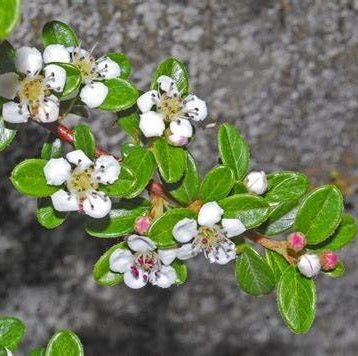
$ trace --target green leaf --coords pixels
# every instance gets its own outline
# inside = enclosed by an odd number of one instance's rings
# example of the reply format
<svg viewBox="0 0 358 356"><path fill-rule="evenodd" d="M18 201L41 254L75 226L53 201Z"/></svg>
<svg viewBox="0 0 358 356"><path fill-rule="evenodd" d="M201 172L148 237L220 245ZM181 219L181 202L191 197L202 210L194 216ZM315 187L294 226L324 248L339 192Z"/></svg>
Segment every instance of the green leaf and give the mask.
<svg viewBox="0 0 358 356"><path fill-rule="evenodd" d="M45 356L83 356L84 354L83 347L80 340L77 335L73 332L69 330L60 330L53 335L48 344L46 349Z"/></svg>
<svg viewBox="0 0 358 356"><path fill-rule="evenodd" d="M173 261L174 262L170 265L175 269L177 275L176 284L176 285L180 285L186 282L187 276L187 268L185 264L181 261L177 259Z"/></svg>
<svg viewBox="0 0 358 356"><path fill-rule="evenodd" d="M25 325L21 321L16 318L12 317L2 317L0 320L0 345L12 351L16 351L18 345L22 339L25 332Z"/></svg>
<svg viewBox="0 0 358 356"><path fill-rule="evenodd" d="M141 132L139 126L139 117L138 113L132 113L130 114L119 118L118 122L119 124L127 134L135 140L136 140L141 136Z"/></svg>
<svg viewBox="0 0 358 356"><path fill-rule="evenodd" d="M299 272L295 267L292 266L287 268L284 274L282 275L277 288L277 301L279 310L283 319L290 329L296 333L306 333L312 324L315 316L316 304L316 295L315 286L313 280L305 277L301 274Z"/></svg>
<svg viewBox="0 0 358 356"><path fill-rule="evenodd" d="M242 182L238 181L236 182L235 182L232 189L230 193L230 195L234 195L239 194L248 193L248 191L246 187Z"/></svg>
<svg viewBox="0 0 358 356"><path fill-rule="evenodd" d="M154 221L151 226L148 232L148 236L156 243L158 247L172 247L177 243L172 234L172 230L176 223L185 218L195 218L195 213L189 209L180 208L178 209L174 209L167 212Z"/></svg>
<svg viewBox="0 0 358 356"><path fill-rule="evenodd" d="M183 175L186 167L186 155L184 150L180 147L175 147L168 144L165 138L159 138L154 142L153 149L153 153L155 158L161 175L164 180L169 183L173 183L178 181Z"/></svg>
<svg viewBox="0 0 358 356"><path fill-rule="evenodd" d="M275 279L272 270L263 257L255 250L251 246L247 246L243 252L236 259L235 268L237 281L240 288L250 295L258 296L271 293L275 285Z"/></svg>
<svg viewBox="0 0 358 356"><path fill-rule="evenodd" d="M297 213L294 225L294 230L305 234L308 244L317 244L327 239L335 230L340 223L343 209L343 199L339 190L334 186L330 185L326 185L313 190L305 199L302 204Z"/></svg>
<svg viewBox="0 0 358 356"><path fill-rule="evenodd" d="M17 26L20 21L21 15L21 0L0 0L0 40L8 37L11 33Z"/></svg>
<svg viewBox="0 0 358 356"><path fill-rule="evenodd" d="M235 127L229 124L224 124L219 128L218 139L218 146L221 159L224 165L230 167L233 171L237 180L242 180L245 176L247 172L250 158L250 154L248 145L245 140L241 137Z"/></svg>
<svg viewBox="0 0 358 356"><path fill-rule="evenodd" d="M175 183L164 183L165 187L172 197L182 204L188 205L195 200L198 195L200 182L200 177L195 161L193 157L189 152L185 151L187 157L185 170L182 179Z"/></svg>
<svg viewBox="0 0 358 356"><path fill-rule="evenodd" d="M203 202L217 201L223 199L228 195L232 188L234 184L234 175L232 169L228 167L224 166L216 166L206 175L201 185L200 192L200 197Z"/></svg>
<svg viewBox="0 0 358 356"><path fill-rule="evenodd" d="M14 130L6 128L4 120L2 116L0 114L0 152L4 150L13 140L16 134L16 130Z"/></svg>
<svg viewBox="0 0 358 356"><path fill-rule="evenodd" d="M119 248L122 249L127 249L127 245L125 241L115 245L105 252L96 263L94 267L93 274L95 280L99 285L106 286L113 286L123 281L123 274L119 273L115 273L110 270L110 263L109 265L110 257L113 252Z"/></svg>
<svg viewBox="0 0 358 356"><path fill-rule="evenodd" d="M63 145L62 141L51 133L50 133L47 139L42 148L41 153L41 159L48 160L52 158L59 158L63 156Z"/></svg>
<svg viewBox="0 0 358 356"><path fill-rule="evenodd" d="M337 265L334 270L328 271L322 271L324 274L333 278L337 278L343 276L345 272L345 268L343 262L339 261Z"/></svg>
<svg viewBox="0 0 358 356"><path fill-rule="evenodd" d="M79 43L77 38L72 29L66 24L62 22L58 21L52 21L47 23L46 23L43 29L42 34L43 41L44 47L46 47L52 44L61 44L67 47L77 47Z"/></svg>
<svg viewBox="0 0 358 356"><path fill-rule="evenodd" d="M44 348L37 348L35 349L34 349L30 352L29 356L45 356L46 349Z"/></svg>
<svg viewBox="0 0 358 356"><path fill-rule="evenodd" d="M184 64L175 58L169 58L160 63L154 75L151 86L151 89L155 89L158 90L158 86L157 79L162 75L168 76L174 80L182 97L188 96L189 88L188 72Z"/></svg>
<svg viewBox="0 0 358 356"><path fill-rule="evenodd" d="M309 246L309 249L315 250L316 253L323 252L321 251L328 250L335 251L340 249L347 245L353 241L356 235L357 229L354 218L350 215L346 214L345 213L340 224L336 230L333 235L326 240L319 244L315 246Z"/></svg>
<svg viewBox="0 0 358 356"><path fill-rule="evenodd" d="M47 184L43 169L47 162L47 160L37 159L29 159L25 160L16 166L12 172L11 176L11 180L15 188L20 192L26 195L37 197L43 197L50 196L61 188L61 186L57 186L47 185Z"/></svg>
<svg viewBox="0 0 358 356"><path fill-rule="evenodd" d="M277 284L285 270L288 268L289 264L283 256L276 252L268 249L265 249L265 254L267 262L271 268L274 276L275 282Z"/></svg>
<svg viewBox="0 0 358 356"><path fill-rule="evenodd" d="M60 212L55 210L52 204L52 202L50 198L42 198L38 200L37 218L40 224L44 227L48 229L53 229L61 225L65 220L68 214L64 212Z"/></svg>
<svg viewBox="0 0 358 356"><path fill-rule="evenodd" d="M112 209L107 217L100 219L94 219L88 218L88 222L86 228L87 233L92 236L102 238L115 238L129 233L134 232L134 224L136 219L140 216L146 215L150 209L150 202L142 198L138 198L131 201L123 200L117 203L113 204Z"/></svg>
<svg viewBox="0 0 358 356"><path fill-rule="evenodd" d="M268 185L268 190L263 197L270 203L275 203L290 200L294 200L298 199L304 195L307 191L309 184L308 178L304 174L293 172L288 171L286 172L279 172L267 175Z"/></svg>
<svg viewBox="0 0 358 356"><path fill-rule="evenodd" d="M266 219L268 215L270 209L268 204L262 197L256 196L249 194L240 194L231 196L219 201L219 205L221 206L224 211L224 218L236 218L240 219L247 229L251 229L263 223Z"/></svg>
<svg viewBox="0 0 358 356"><path fill-rule="evenodd" d="M73 131L74 137L73 136L74 146L75 148L84 152L88 158L92 159L94 158L95 148L95 140L94 135L93 135L89 126L83 124L75 127Z"/></svg>
<svg viewBox="0 0 358 356"><path fill-rule="evenodd" d="M135 86L130 82L123 79L118 78L116 79L104 80L102 83L107 86L108 90L109 90L107 96L102 104L98 108L103 110L110 111L119 111L127 109L131 107L135 104L137 99L139 95L137 90Z"/></svg>
<svg viewBox="0 0 358 356"><path fill-rule="evenodd" d="M123 143L121 147L121 154L122 158L124 158L128 156L130 152L138 146L137 144L129 143Z"/></svg>
<svg viewBox="0 0 358 356"><path fill-rule="evenodd" d="M127 79L130 75L131 71L131 63L127 56L125 54L119 53L110 53L104 56L109 58L118 64L120 68L120 75L119 77L123 79Z"/></svg>
<svg viewBox="0 0 358 356"><path fill-rule="evenodd" d="M66 82L63 90L59 95L61 100L66 100L72 98L73 94L78 90L82 82L81 73L79 69L75 66L71 64L67 63L59 63L55 62L57 63L52 63L58 66L63 68L66 72Z"/></svg>
<svg viewBox="0 0 358 356"><path fill-rule="evenodd" d="M267 220L259 229L260 232L267 236L272 236L277 235L288 230L293 226L294 222L299 206L299 200L291 200L283 201L271 209Z"/></svg>
<svg viewBox="0 0 358 356"><path fill-rule="evenodd" d="M15 59L16 53L15 55L15 50L11 44L7 41L4 41L0 43L0 74L11 72L16 72ZM4 0L0 0L1 1L6 1ZM1 14L0 17L1 19Z"/></svg>

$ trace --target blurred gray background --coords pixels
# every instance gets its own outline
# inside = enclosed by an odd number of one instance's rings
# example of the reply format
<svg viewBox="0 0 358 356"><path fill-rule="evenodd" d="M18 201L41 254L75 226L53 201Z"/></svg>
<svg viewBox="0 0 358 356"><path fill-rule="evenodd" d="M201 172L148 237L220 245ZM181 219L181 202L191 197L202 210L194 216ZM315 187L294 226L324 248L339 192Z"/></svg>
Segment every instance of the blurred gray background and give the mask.
<svg viewBox="0 0 358 356"><path fill-rule="evenodd" d="M304 171L315 185L335 181L344 190L348 211L356 216L358 205L355 189L357 185L358 135L358 0L241 0L223 1L199 0L195 1L75 0L25 0L23 6L23 22L10 38L16 46L28 45L41 47L40 29L48 20L59 19L71 24L87 48L98 42L97 55L121 50L131 58L133 66L132 80L142 89L147 89L152 74L159 62L169 56L178 56L188 65L193 92L206 100L210 111L210 122L229 122L235 124L251 145L252 167L269 171L289 169ZM21 351L44 345L56 329L69 328L78 333L86 348L86 356L141 355L356 355L358 346L358 241L340 254L346 265L346 276L337 280L321 277L317 279L318 307L316 320L311 330L305 336L296 336L285 327L277 311L274 295L261 298L250 297L237 288L232 265L212 266L199 257L189 262L189 278L185 286L164 290L150 287L137 291L120 286L109 288L96 286L91 275L92 267L98 258L114 241L105 241L86 236L82 217L76 214L63 226L54 231L44 230L35 220L36 201L17 193L8 180L12 167L23 159L37 156L46 132L35 124L29 124L19 132L16 142L0 155L0 214L0 315L16 315L26 323L27 331ZM94 112L89 123L97 133L97 143L118 153L125 135L114 125L115 115ZM204 173L217 161L216 133L215 129L197 130L197 138L191 147Z"/></svg>

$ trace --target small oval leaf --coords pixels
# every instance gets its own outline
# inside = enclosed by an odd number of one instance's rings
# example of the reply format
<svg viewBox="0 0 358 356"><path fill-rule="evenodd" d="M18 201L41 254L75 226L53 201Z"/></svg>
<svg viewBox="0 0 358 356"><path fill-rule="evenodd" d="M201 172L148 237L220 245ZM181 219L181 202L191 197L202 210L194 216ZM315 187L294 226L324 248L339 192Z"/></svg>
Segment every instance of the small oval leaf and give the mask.
<svg viewBox="0 0 358 356"><path fill-rule="evenodd" d="M127 79L130 75L131 71L131 63L127 56L125 54L119 53L110 53L104 56L109 58L118 64L120 68L120 75L119 77L123 79Z"/></svg>
<svg viewBox="0 0 358 356"><path fill-rule="evenodd" d="M6 147L10 145L10 144L13 140L16 134L16 130L10 129L5 126L5 123L3 118L0 114L0 152L4 150Z"/></svg>
<svg viewBox="0 0 358 356"><path fill-rule="evenodd" d="M283 256L274 251L267 249L266 248L265 253L266 259L273 272L276 284L278 283L281 277L281 276L284 272L289 266L289 264Z"/></svg>
<svg viewBox="0 0 358 356"><path fill-rule="evenodd" d="M43 26L42 37L44 46L46 47L52 44L61 44L67 47L73 47L71 46L77 47L79 43L77 38L72 29L66 24L62 22L58 21L53 21L46 23L44 27Z"/></svg>
<svg viewBox="0 0 358 356"><path fill-rule="evenodd" d="M25 326L21 321L16 318L12 317L2 317L0 320L0 345L14 352L22 339L25 332Z"/></svg>
<svg viewBox="0 0 358 356"><path fill-rule="evenodd" d="M80 340L77 335L73 332L69 330L60 330L54 335L53 335L48 344L46 349L45 356L83 356L84 354L83 347Z"/></svg>
<svg viewBox="0 0 358 356"><path fill-rule="evenodd" d="M44 227L48 229L53 229L61 225L65 220L68 214L69 213L56 211L53 206L50 198L42 198L38 200L37 218L40 224Z"/></svg>
<svg viewBox="0 0 358 356"><path fill-rule="evenodd" d="M11 33L16 27L20 21L21 15L21 0L10 0L12 1L1 0L0 3L0 40L8 37Z"/></svg>
<svg viewBox="0 0 358 356"><path fill-rule="evenodd" d="M88 158L93 159L95 151L95 140L94 136L91 131L90 127L87 125L82 124L75 127L73 131L73 140L75 148L84 152Z"/></svg>
<svg viewBox="0 0 358 356"><path fill-rule="evenodd" d="M58 66L63 68L66 72L66 82L63 90L60 94L59 97L60 95L61 100L66 100L72 98L73 94L78 90L82 82L81 73L79 69L75 66L71 64L67 63L52 63Z"/></svg>

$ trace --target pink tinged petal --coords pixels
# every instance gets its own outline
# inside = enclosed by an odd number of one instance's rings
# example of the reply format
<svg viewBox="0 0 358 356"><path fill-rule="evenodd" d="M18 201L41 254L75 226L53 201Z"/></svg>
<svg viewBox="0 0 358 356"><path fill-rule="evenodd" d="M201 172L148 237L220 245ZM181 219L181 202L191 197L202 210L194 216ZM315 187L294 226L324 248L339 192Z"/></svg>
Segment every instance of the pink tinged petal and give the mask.
<svg viewBox="0 0 358 356"><path fill-rule="evenodd" d="M302 255L299 259L297 265L297 266L300 272L305 276L309 278L311 278L315 276L320 272L321 266L319 257L317 255L308 253L309 254Z"/></svg>
<svg viewBox="0 0 358 356"><path fill-rule="evenodd" d="M152 251L156 248L156 244L149 238L144 236L136 235L132 235L128 237L127 242L128 245L131 250L137 252L141 252Z"/></svg>
<svg viewBox="0 0 358 356"><path fill-rule="evenodd" d="M10 73L5 73L0 75L0 96L11 100L15 98L19 85L19 78L17 74L13 72L8 72Z"/></svg>
<svg viewBox="0 0 358 356"><path fill-rule="evenodd" d="M120 167L119 163L113 156L109 155L102 155L94 162L94 170L93 174L100 183L105 184L112 184L118 179L120 171Z"/></svg>
<svg viewBox="0 0 358 356"><path fill-rule="evenodd" d="M188 144L188 138L183 136L171 135L168 138L169 145L170 144L174 146L179 147L180 147L184 146Z"/></svg>
<svg viewBox="0 0 358 356"><path fill-rule="evenodd" d="M189 118L195 121L201 121L205 119L207 117L208 113L207 109L206 102L198 98L197 96L193 95L188 95L190 96L186 97L184 101L185 103L184 107L182 111L187 114Z"/></svg>
<svg viewBox="0 0 358 356"><path fill-rule="evenodd" d="M159 93L155 90L150 90L141 95L137 100L137 105L141 112L144 113L150 111L151 108L155 105L159 104L160 102Z"/></svg>
<svg viewBox="0 0 358 356"><path fill-rule="evenodd" d="M175 239L179 242L184 243L188 242L198 235L197 223L194 219L184 218L175 224L172 233Z"/></svg>
<svg viewBox="0 0 358 356"><path fill-rule="evenodd" d="M140 268L132 266L134 268L129 270L124 273L124 281L127 286L133 289L138 289L143 287L148 283L149 279L149 275Z"/></svg>
<svg viewBox="0 0 358 356"><path fill-rule="evenodd" d="M44 174L48 185L60 185L64 183L68 180L70 179L72 170L71 166L67 160L63 158L54 158L49 160L46 164L44 168Z"/></svg>
<svg viewBox="0 0 358 356"><path fill-rule="evenodd" d="M164 115L160 113L157 113L153 111L149 111L140 115L140 121L139 126L141 130L145 137L155 137L162 136L163 133L165 129L164 119Z"/></svg>
<svg viewBox="0 0 358 356"><path fill-rule="evenodd" d="M199 225L203 226L212 227L221 220L222 215L224 211L223 210L216 202L208 202L203 205L200 210L198 216L198 221Z"/></svg>
<svg viewBox="0 0 358 356"><path fill-rule="evenodd" d="M129 271L134 262L134 257L130 251L126 249L117 248L111 255L109 261L110 270L114 272L121 273L125 273L123 272Z"/></svg>
<svg viewBox="0 0 358 356"><path fill-rule="evenodd" d="M69 53L63 45L57 44L53 44L46 47L43 54L44 63L60 62L61 63L69 63L70 61L70 55Z"/></svg>
<svg viewBox="0 0 358 356"><path fill-rule="evenodd" d="M93 164L92 160L89 159L82 150L76 150L70 152L66 155L66 159L71 163L83 169L87 169L88 168Z"/></svg>
<svg viewBox="0 0 358 356"><path fill-rule="evenodd" d="M288 240L289 248L296 252L299 252L303 250L307 243L305 236L301 233L299 232L294 232L288 236Z"/></svg>
<svg viewBox="0 0 358 356"><path fill-rule="evenodd" d="M253 171L247 175L244 181L249 192L254 193L258 195L261 195L265 193L267 189L268 185L266 175L264 171Z"/></svg>
<svg viewBox="0 0 358 356"><path fill-rule="evenodd" d="M95 71L104 79L113 79L119 77L119 76L121 72L119 65L115 62L109 58L106 58L99 61L95 68Z"/></svg>
<svg viewBox="0 0 358 356"><path fill-rule="evenodd" d="M80 93L80 97L82 101L83 102L90 108L95 108L101 105L104 101L107 96L108 92L108 90L107 86L102 83L98 82L94 82L92 83L84 86L81 91Z"/></svg>
<svg viewBox="0 0 358 356"><path fill-rule="evenodd" d="M158 251L157 251L160 258L164 265L169 265L175 260L177 253L177 248L173 248L169 249L158 249Z"/></svg>
<svg viewBox="0 0 358 356"><path fill-rule="evenodd" d="M193 129L191 124L189 120L185 119L178 119L176 120L171 122L170 125L170 130L172 134L178 136L182 136L188 138L192 137L193 133Z"/></svg>
<svg viewBox="0 0 358 356"><path fill-rule="evenodd" d="M339 261L337 254L331 251L327 250L320 254L320 261L323 269L327 271L332 270L336 267Z"/></svg>
<svg viewBox="0 0 358 356"><path fill-rule="evenodd" d="M240 235L247 230L246 229L246 228L240 220L241 219L222 219L222 222L221 222L225 233L228 238L229 238Z"/></svg>
<svg viewBox="0 0 358 356"><path fill-rule="evenodd" d="M53 64L48 64L44 69L46 80L46 84L52 89L57 92L62 92L64 88L66 81L66 70L61 67L57 65Z"/></svg>
<svg viewBox="0 0 358 356"><path fill-rule="evenodd" d="M172 97L180 95L179 94L177 86L174 80L168 76L162 75L157 80L160 90L164 91L169 97Z"/></svg>
<svg viewBox="0 0 358 356"><path fill-rule="evenodd" d="M135 231L141 235L143 235L148 231L151 224L151 220L149 217L145 216L140 216L142 217L137 218L135 222Z"/></svg>
<svg viewBox="0 0 358 356"><path fill-rule="evenodd" d="M30 117L30 113L26 104L19 104L11 101L4 104L3 105L2 111L2 115L5 121L12 123L22 123L27 122L29 117Z"/></svg>
<svg viewBox="0 0 358 356"><path fill-rule="evenodd" d="M33 119L40 122L48 123L53 122L57 120L59 115L59 101L57 97L53 95L52 95L41 101L38 108L36 113L33 113Z"/></svg>
<svg viewBox="0 0 358 356"><path fill-rule="evenodd" d="M67 192L63 190L59 190L51 196L51 199L55 210L64 212L69 211L78 211L79 209L79 204L78 200L76 196Z"/></svg>
<svg viewBox="0 0 358 356"><path fill-rule="evenodd" d="M226 264L231 261L235 259L236 255L236 247L234 243L230 241L227 241L222 243L215 248L212 249L207 255L208 259L210 263L214 263L222 265Z"/></svg>
<svg viewBox="0 0 358 356"><path fill-rule="evenodd" d="M169 266L162 266L160 270L156 271L151 274L151 283L161 288L168 288L175 283L176 279L177 279L177 275L173 267Z"/></svg>
<svg viewBox="0 0 358 356"><path fill-rule="evenodd" d="M15 62L17 70L27 75L33 76L38 74L41 70L43 65L42 55L36 48L24 47L20 47L16 52L16 58Z"/></svg>
<svg viewBox="0 0 358 356"><path fill-rule="evenodd" d="M90 193L87 197L83 202L83 211L89 216L93 218L102 218L109 214L112 204L110 198L103 193L98 191L96 192Z"/></svg>
<svg viewBox="0 0 358 356"><path fill-rule="evenodd" d="M194 257L197 256L198 252L198 250L193 248L193 245L190 243L188 243L183 245L178 249L177 250L177 258L181 260L186 260Z"/></svg>

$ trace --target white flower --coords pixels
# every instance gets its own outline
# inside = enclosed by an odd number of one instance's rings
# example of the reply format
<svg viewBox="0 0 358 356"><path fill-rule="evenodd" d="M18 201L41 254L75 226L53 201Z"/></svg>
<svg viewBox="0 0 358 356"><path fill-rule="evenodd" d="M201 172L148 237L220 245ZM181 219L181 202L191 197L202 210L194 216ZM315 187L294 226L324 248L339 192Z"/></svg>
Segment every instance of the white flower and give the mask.
<svg viewBox="0 0 358 356"><path fill-rule="evenodd" d="M114 183L118 178L120 171L120 166L117 160L113 156L107 155L102 155L93 162L80 150L69 152L65 158L50 159L44 167L44 172L47 184L58 186L66 183L67 192L62 188L51 196L54 208L58 211L79 211L88 215L94 218L101 218L107 215L111 209L111 200L102 192L98 191L99 184L109 185Z"/></svg>
<svg viewBox="0 0 358 356"><path fill-rule="evenodd" d="M164 288L168 288L175 283L177 276L174 268L170 265L177 255L171 250L158 250L156 253L156 244L148 237L136 235L130 235L127 241L130 250L119 248L111 254L109 263L111 271L124 274L124 282L128 287L136 289L143 287L148 283Z"/></svg>
<svg viewBox="0 0 358 356"><path fill-rule="evenodd" d="M12 351L7 348L5 348L6 352L6 355L9 356L13 356L13 353L11 352Z"/></svg>
<svg viewBox="0 0 358 356"><path fill-rule="evenodd" d="M193 134L192 126L189 120L200 121L204 120L207 116L207 108L205 102L194 95L189 95L183 98L179 92L177 86L172 78L162 75L157 79L159 90L150 90L146 92L138 98L137 103L138 107L142 113L140 117L140 127L145 137L151 137L162 136L165 128L165 123L169 123L170 134L168 138L169 142L173 145L182 146L186 144ZM151 122L158 128L150 130ZM160 126L159 121L163 121ZM155 111L152 109L155 105Z"/></svg>
<svg viewBox="0 0 358 356"><path fill-rule="evenodd" d="M74 64L81 72L82 82L84 85L80 93L81 100L90 108L94 108L100 106L104 101L108 93L108 87L100 82L105 79L114 79L119 77L121 71L119 66L116 62L105 56L97 59L93 56L93 52L94 48L89 52L79 47L70 47L66 48L62 45L49 45L44 52L44 59L46 63L57 61Z"/></svg>
<svg viewBox="0 0 358 356"><path fill-rule="evenodd" d="M193 219L185 218L179 221L174 227L172 232L175 240L183 244L180 248L176 249L176 256L178 259L185 260L195 256L202 251L205 257L212 263L225 264L234 259L236 255L236 247L230 238L241 234L247 230L239 219L222 219L223 211L221 207L215 202L208 202L202 206L199 212L198 217L199 229L196 221ZM221 222L221 226L217 225Z"/></svg>
<svg viewBox="0 0 358 356"><path fill-rule="evenodd" d="M249 192L256 193L254 194L260 195L264 194L266 192L268 185L266 175L264 171L254 171L249 173L246 177L244 181Z"/></svg>
<svg viewBox="0 0 358 356"><path fill-rule="evenodd" d="M10 100L9 102L3 104L2 115L5 121L12 123L20 123L27 122L30 117L36 121L48 123L58 120L59 110L59 99L52 92L62 92L66 82L66 72L62 67L52 64L43 67L43 59L41 54L36 48L22 47L17 50L15 62L16 68L20 75L14 72L6 73L0 75L0 96Z"/></svg>
<svg viewBox="0 0 358 356"><path fill-rule="evenodd" d="M305 276L309 278L311 278L315 276L320 272L321 266L319 256L314 254L308 253L301 256L298 261L297 266L300 272Z"/></svg>

